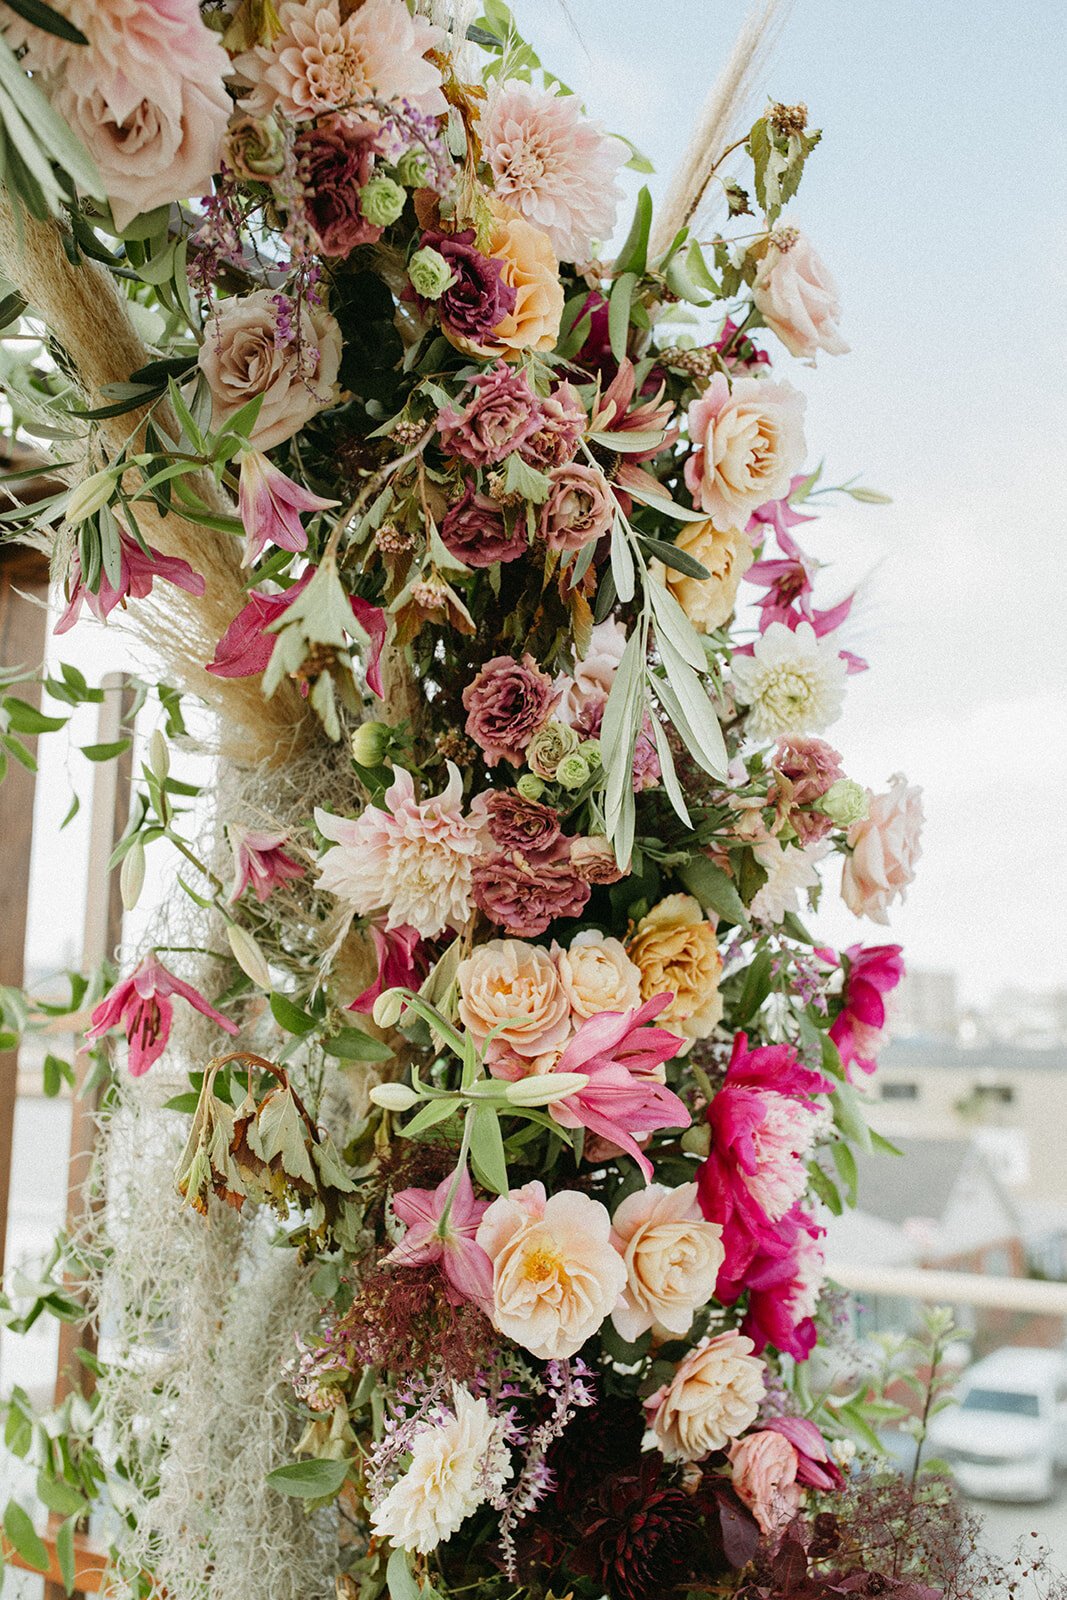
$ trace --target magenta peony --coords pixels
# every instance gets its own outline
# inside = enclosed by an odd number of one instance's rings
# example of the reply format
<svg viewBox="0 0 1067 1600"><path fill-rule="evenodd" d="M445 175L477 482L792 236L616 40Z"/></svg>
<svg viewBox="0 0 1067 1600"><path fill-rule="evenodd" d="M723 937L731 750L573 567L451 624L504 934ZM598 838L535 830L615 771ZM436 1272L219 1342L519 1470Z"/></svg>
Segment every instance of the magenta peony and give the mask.
<svg viewBox="0 0 1067 1600"><path fill-rule="evenodd" d="M847 1074L851 1077L851 1070L855 1065L868 1075L875 1070L886 1020L885 996L898 986L905 973L901 945L867 946L856 944L843 952L847 965L842 997L842 1008L830 1030L830 1037L837 1047Z"/></svg>

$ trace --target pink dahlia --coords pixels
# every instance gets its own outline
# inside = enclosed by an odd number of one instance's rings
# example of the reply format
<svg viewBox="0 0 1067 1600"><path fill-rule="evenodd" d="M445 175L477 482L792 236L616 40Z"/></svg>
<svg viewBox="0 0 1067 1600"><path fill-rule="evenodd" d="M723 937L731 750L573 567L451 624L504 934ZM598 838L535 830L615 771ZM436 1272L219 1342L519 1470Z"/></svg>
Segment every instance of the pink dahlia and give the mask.
<svg viewBox="0 0 1067 1600"><path fill-rule="evenodd" d="M577 97L538 89L514 79L504 84L495 96L481 127L482 148L493 172L495 196L548 234L559 260L578 262L588 260L595 241L606 240L612 233L622 192L615 179L627 158L626 146L583 115Z"/></svg>
<svg viewBox="0 0 1067 1600"><path fill-rule="evenodd" d="M129 1046L129 1070L132 1076L142 1076L161 1056L169 1039L173 1018L172 996L182 998L232 1036L239 1032L236 1025L213 1008L199 991L169 972L153 953L145 957L130 976L118 983L93 1010L86 1040L95 1041L114 1026L123 1026Z"/></svg>
<svg viewBox="0 0 1067 1600"><path fill-rule="evenodd" d="M844 952L847 966L842 998L842 1008L830 1030L830 1035L837 1047L847 1074L851 1077L851 1070L854 1065L870 1075L875 1069L886 1020L885 996L897 987L904 975L901 945L890 945L865 947L857 943Z"/></svg>

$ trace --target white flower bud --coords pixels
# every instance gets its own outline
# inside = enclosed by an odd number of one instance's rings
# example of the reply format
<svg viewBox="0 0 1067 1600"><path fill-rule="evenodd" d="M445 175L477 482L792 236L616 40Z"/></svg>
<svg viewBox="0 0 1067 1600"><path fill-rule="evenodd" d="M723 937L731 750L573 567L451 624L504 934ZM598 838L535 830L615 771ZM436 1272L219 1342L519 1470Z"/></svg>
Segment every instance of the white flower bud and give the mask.
<svg viewBox="0 0 1067 1600"><path fill-rule="evenodd" d="M123 858L120 871L120 890L123 907L128 911L134 909L140 897L145 877L145 849L141 839L137 838Z"/></svg>
<svg viewBox="0 0 1067 1600"><path fill-rule="evenodd" d="M257 987L269 991L272 985L269 968L265 957L260 947L252 935L243 927L230 923L227 928L227 937L234 957L241 969Z"/></svg>
<svg viewBox="0 0 1067 1600"><path fill-rule="evenodd" d="M371 1102L383 1109L395 1112L404 1112L412 1108L418 1101L419 1097L413 1089L400 1083L389 1082L373 1086L368 1093Z"/></svg>
<svg viewBox="0 0 1067 1600"><path fill-rule="evenodd" d="M377 1026L384 1028L392 1028L397 1025L404 1005L404 995L394 988L382 992L375 1001L372 1010L372 1017Z"/></svg>
<svg viewBox="0 0 1067 1600"><path fill-rule="evenodd" d="M154 776L162 783L166 781L170 771L169 750L166 740L161 730L155 729L149 739L147 765Z"/></svg>
<svg viewBox="0 0 1067 1600"><path fill-rule="evenodd" d="M565 1072L550 1072L542 1074L533 1074L508 1084L505 1094L507 1101L514 1105L532 1107L544 1106L566 1098L584 1088L589 1081L588 1074Z"/></svg>

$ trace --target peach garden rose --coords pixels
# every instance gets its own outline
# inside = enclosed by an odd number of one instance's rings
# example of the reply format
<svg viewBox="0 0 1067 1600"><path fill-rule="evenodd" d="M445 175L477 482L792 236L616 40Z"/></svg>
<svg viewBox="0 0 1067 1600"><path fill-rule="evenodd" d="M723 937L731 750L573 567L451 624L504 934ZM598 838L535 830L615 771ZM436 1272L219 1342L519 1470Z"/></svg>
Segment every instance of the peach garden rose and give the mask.
<svg viewBox="0 0 1067 1600"><path fill-rule="evenodd" d="M576 1017L584 1019L606 1011L622 1011L639 1006L641 1002L641 973L627 954L620 940L600 934L597 930L583 930L574 937L568 950L559 950L556 957L561 986Z"/></svg>
<svg viewBox="0 0 1067 1600"><path fill-rule="evenodd" d="M683 1184L673 1189L655 1182L626 1196L616 1209L612 1221L612 1240L627 1266L627 1285L612 1318L621 1337L632 1343L652 1327L680 1337L688 1332L696 1310L710 1301L724 1257L720 1226L704 1219L698 1203L696 1183Z"/></svg>
<svg viewBox="0 0 1067 1600"><path fill-rule="evenodd" d="M733 611L741 581L753 560L752 546L746 534L736 527L719 529L710 521L687 524L674 541L675 547L691 556L707 569L709 576L703 579L687 575L656 561L650 564L650 573L667 587L697 629L706 632L723 627Z"/></svg>
<svg viewBox="0 0 1067 1600"><path fill-rule="evenodd" d="M525 350L550 350L556 343L565 300L556 258L547 233L516 215L502 209L491 231L488 253L502 264L502 280L516 291L516 305L494 329L491 338L491 353L498 353L510 359Z"/></svg>
<svg viewBox="0 0 1067 1600"><path fill-rule="evenodd" d="M480 1044L498 1028L494 1043L525 1058L539 1056L562 1042L570 1031L570 1004L551 954L545 948L517 939L497 939L481 945L458 966L459 1016L465 1027Z"/></svg>
<svg viewBox="0 0 1067 1600"><path fill-rule="evenodd" d="M665 897L639 921L627 951L641 973L641 990L644 1000L668 990L674 996L660 1016L660 1024L680 1030L690 1041L707 1037L722 1018L723 1006L719 990L722 962L714 929L693 895L675 894Z"/></svg>
<svg viewBox="0 0 1067 1600"><path fill-rule="evenodd" d="M753 1355L753 1341L733 1330L703 1341L682 1360L669 1384L664 1385L645 1402L649 1423L659 1449L669 1461L699 1461L713 1451L723 1449L731 1439L739 1437L756 1419L765 1387L765 1364Z"/></svg>
<svg viewBox="0 0 1067 1600"><path fill-rule="evenodd" d="M804 397L788 383L741 377L731 384L723 372L713 375L703 395L688 407L689 432L694 447L684 466L684 478L696 504L721 528L741 526L758 507L785 496L804 459Z"/></svg>

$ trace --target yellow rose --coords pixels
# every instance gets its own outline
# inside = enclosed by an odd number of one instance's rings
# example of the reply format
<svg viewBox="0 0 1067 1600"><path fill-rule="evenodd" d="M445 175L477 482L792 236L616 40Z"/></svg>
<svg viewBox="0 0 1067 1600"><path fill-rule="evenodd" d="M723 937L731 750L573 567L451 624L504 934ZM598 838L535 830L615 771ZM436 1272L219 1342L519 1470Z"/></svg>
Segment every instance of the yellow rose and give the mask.
<svg viewBox="0 0 1067 1600"><path fill-rule="evenodd" d="M488 253L502 263L502 280L516 290L516 303L513 311L493 329L496 352L503 355L528 349L551 350L557 342L565 297L558 270L558 263L547 234L522 218L502 211L492 229Z"/></svg>
<svg viewBox="0 0 1067 1600"><path fill-rule="evenodd" d="M694 896L675 894L660 901L638 924L627 951L641 974L641 996L645 999L670 990L674 997L658 1018L658 1025L678 1028L690 1041L707 1037L721 1019L723 1007L719 990L722 962L715 933Z"/></svg>
<svg viewBox="0 0 1067 1600"><path fill-rule="evenodd" d="M650 564L651 574L669 590L698 631L708 632L725 624L734 608L741 579L753 561L753 551L747 536L737 528L718 529L709 521L687 524L674 541L675 547L693 557L707 569L709 576L705 580L688 576L657 561Z"/></svg>

